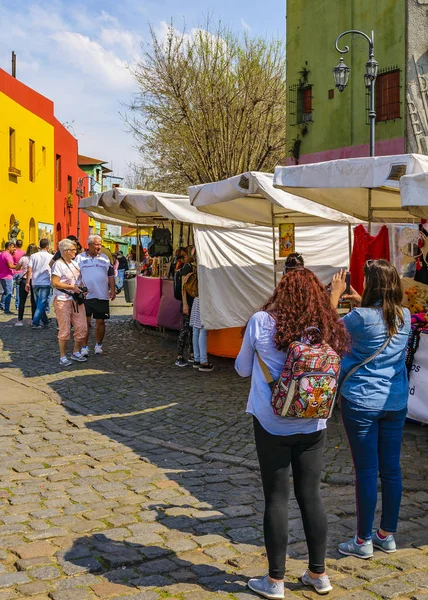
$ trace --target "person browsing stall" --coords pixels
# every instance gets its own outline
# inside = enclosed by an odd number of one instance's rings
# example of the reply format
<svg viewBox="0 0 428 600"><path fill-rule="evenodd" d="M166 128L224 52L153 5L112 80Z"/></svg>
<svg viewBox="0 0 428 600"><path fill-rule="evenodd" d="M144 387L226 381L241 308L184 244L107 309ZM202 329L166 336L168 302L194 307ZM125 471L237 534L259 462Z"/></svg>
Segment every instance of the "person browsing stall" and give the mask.
<svg viewBox="0 0 428 600"><path fill-rule="evenodd" d="M90 323L93 316L96 321L96 329L95 333L96 341L94 352L101 355L103 351L102 345L105 334L105 321L110 318L110 309L109 300L113 301L116 297L115 286L114 270L109 260L105 255L101 253L102 245L102 238L97 235L90 235L88 239L88 250L83 252L76 257L76 262L80 269L83 284L88 290L85 300L85 307L88 324L88 331L81 352L82 356L89 356L88 340Z"/></svg>
<svg viewBox="0 0 428 600"><path fill-rule="evenodd" d="M403 428L407 412L408 394L408 378L405 362L408 339L411 328L411 316L409 310L403 307L403 291L399 275L395 267L386 260L368 260L364 267L364 289L362 297L354 290L343 298L352 300L359 306L343 317L343 322L352 339L351 349L342 362L341 411L355 467L356 480L357 528L356 535L348 541L339 544L339 553L363 559L373 557L373 547L388 553L396 552L395 534L397 530L402 492L402 479L400 461ZM332 283L331 302L335 308L346 289L346 272L342 271L334 276ZM378 473L381 481L382 499L382 514L379 528L373 533L373 527L378 495Z"/></svg>
<svg viewBox="0 0 428 600"><path fill-rule="evenodd" d="M325 287L310 270L300 267L288 271L262 309L251 317L247 325L241 349L235 363L235 370L243 377L251 377L251 386L246 412L252 415L256 445L265 500L264 533L269 569L267 576L248 580L248 587L263 597L271 599L284 599L284 581L288 536L288 506L290 490L290 475L292 471L295 496L301 512L309 556L308 568L301 578L304 585L311 586L320 594L327 594L332 588L325 570L325 559L327 543L327 519L320 493L320 481L323 464L323 453L326 437L326 418L298 418L294 416L283 416L273 409L272 391L266 376L265 368L274 382L283 373L290 346L298 341L303 343L299 353L314 347L320 356L314 361L319 370L328 364L332 353L337 359L348 347L348 335L336 312L332 307ZM314 391L305 386L309 396Z"/></svg>

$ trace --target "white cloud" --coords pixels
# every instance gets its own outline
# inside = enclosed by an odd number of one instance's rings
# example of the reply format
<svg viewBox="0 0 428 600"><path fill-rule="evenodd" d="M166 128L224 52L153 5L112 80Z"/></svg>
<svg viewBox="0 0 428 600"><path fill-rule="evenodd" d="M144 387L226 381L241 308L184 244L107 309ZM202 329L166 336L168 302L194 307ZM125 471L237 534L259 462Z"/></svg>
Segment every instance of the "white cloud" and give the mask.
<svg viewBox="0 0 428 600"><path fill-rule="evenodd" d="M100 33L98 39L103 46L112 46L116 48L120 47L130 56L134 56L140 52L142 37L139 35L127 30L116 28L103 28Z"/></svg>
<svg viewBox="0 0 428 600"><path fill-rule="evenodd" d="M251 28L249 24L241 17L241 24L244 30L248 32L249 30L250 32Z"/></svg>
<svg viewBox="0 0 428 600"><path fill-rule="evenodd" d="M101 11L100 20L104 22L116 25L120 24L117 18L109 14L107 11L103 10Z"/></svg>
<svg viewBox="0 0 428 600"><path fill-rule="evenodd" d="M99 43L79 33L67 31L53 34L52 38L56 43L64 61L72 65L81 72L94 78L94 84L103 87L119 88L127 87L131 87L133 83L133 79L131 74L127 68L127 63L121 59L111 51L106 49Z"/></svg>

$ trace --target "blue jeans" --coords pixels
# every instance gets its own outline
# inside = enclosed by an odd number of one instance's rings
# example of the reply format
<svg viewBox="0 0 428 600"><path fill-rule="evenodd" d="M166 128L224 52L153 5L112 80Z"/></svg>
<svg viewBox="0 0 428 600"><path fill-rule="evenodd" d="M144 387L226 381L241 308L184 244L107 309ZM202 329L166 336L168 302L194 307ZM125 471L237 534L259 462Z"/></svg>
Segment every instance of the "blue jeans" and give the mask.
<svg viewBox="0 0 428 600"><path fill-rule="evenodd" d="M358 536L365 541L371 538L378 494L377 490L378 472L380 476L382 496L382 514L380 528L389 533L395 533L397 529L402 493L402 481L400 461L400 456L403 428L407 412L407 408L397 411L372 411L361 409L343 398L341 404L343 421L348 438L354 463L356 476L357 532Z"/></svg>
<svg viewBox="0 0 428 600"><path fill-rule="evenodd" d="M38 285L32 287L36 305L36 309L33 318L33 325L39 325L41 320L45 325L48 323L48 318L46 313L48 309L48 301L51 290L51 286L36 286Z"/></svg>
<svg viewBox="0 0 428 600"><path fill-rule="evenodd" d="M8 279L0 279L0 285L2 293L0 304L0 308L2 308L5 312L9 312L11 300L13 292L13 287L14 283L12 278Z"/></svg>
<svg viewBox="0 0 428 600"><path fill-rule="evenodd" d="M19 305L20 283L21 278L22 280L22 275L20 274L16 274L16 272L13 276L14 285L15 291L15 307L18 311Z"/></svg>
<svg viewBox="0 0 428 600"><path fill-rule="evenodd" d="M119 269L117 273L116 284L117 290L119 291L123 289L124 285L124 280L125 270L123 269Z"/></svg>
<svg viewBox="0 0 428 600"><path fill-rule="evenodd" d="M193 346L194 358L195 362L199 362L203 364L208 364L207 345L207 330L203 328L193 327Z"/></svg>

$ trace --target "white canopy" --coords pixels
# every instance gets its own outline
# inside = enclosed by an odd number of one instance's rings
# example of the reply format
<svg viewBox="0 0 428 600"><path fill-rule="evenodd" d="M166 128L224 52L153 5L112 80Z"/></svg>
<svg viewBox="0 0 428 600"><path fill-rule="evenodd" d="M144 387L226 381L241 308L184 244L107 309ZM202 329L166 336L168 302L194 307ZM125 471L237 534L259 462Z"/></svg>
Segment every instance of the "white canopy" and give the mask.
<svg viewBox="0 0 428 600"><path fill-rule="evenodd" d="M414 202L406 207L402 202L400 194L400 179L404 176L411 176L428 172L428 156L414 154L387 156L335 160L311 164L275 168L274 181L275 187L313 201L323 206L336 209L363 220L386 222L404 222L413 221L414 217L409 212L416 214L409 206L415 206Z"/></svg>
<svg viewBox="0 0 428 600"><path fill-rule="evenodd" d="M351 216L345 211L334 210L295 195L273 188L273 174L257 172L248 172L222 181L192 186L188 190L191 204L208 213L232 219L242 220L259 225L270 226L282 222L301 224L331 223L356 224L362 222L357 218Z"/></svg>
<svg viewBox="0 0 428 600"><path fill-rule="evenodd" d="M402 178L400 182L400 188L403 207L407 209L411 214L424 219L428 219L428 173L407 175Z"/></svg>
<svg viewBox="0 0 428 600"><path fill-rule="evenodd" d="M178 195L122 188L114 188L114 189L82 199L79 206L86 212L92 215L99 214L107 218L112 218L130 221L134 224L145 225L154 224L163 220L170 220L188 223L228 228L245 227L244 223L201 213L191 205L188 197Z"/></svg>
<svg viewBox="0 0 428 600"><path fill-rule="evenodd" d="M137 227L136 219L129 218L129 220L124 217L120 218L114 218L100 212L94 212L88 209L84 209L84 213L85 212L89 218L92 218L101 223L112 225L128 227Z"/></svg>

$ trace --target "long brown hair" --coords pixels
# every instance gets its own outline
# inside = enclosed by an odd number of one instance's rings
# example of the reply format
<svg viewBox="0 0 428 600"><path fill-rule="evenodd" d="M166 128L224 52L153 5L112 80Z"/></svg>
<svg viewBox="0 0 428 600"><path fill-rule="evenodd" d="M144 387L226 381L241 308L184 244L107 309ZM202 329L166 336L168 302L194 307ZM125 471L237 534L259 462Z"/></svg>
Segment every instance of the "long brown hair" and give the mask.
<svg viewBox="0 0 428 600"><path fill-rule="evenodd" d="M389 337L395 335L404 324L403 307L403 291L397 269L385 259L367 261L364 267L365 285L361 303L361 307L374 307L378 306L382 308L383 314Z"/></svg>
<svg viewBox="0 0 428 600"><path fill-rule="evenodd" d="M276 320L277 332L275 338L277 349L286 351L291 343L305 335L305 331L310 330L309 337L312 343L319 343L324 342L330 345L338 354L343 355L349 347L349 336L335 309L332 307L330 299L325 287L313 272L305 268L296 268L291 270L284 276L271 297L261 309L272 314Z"/></svg>

